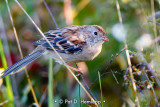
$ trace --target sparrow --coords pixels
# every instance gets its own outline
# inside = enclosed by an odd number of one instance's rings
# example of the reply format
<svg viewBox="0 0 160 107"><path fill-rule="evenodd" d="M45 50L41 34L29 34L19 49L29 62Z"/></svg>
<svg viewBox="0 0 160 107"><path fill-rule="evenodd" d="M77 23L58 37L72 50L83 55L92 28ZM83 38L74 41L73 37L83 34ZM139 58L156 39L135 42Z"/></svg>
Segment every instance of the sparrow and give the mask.
<svg viewBox="0 0 160 107"><path fill-rule="evenodd" d="M105 31L101 26L95 25L85 25L81 26L71 25L73 26L69 26L62 28L60 28L46 32L43 34L47 37L46 38L50 43L55 49L58 53L63 59L66 63L71 62L75 62L73 63L79 62L92 60L101 52L102 46L102 45L104 42L109 40L106 35ZM53 59L57 62L61 64L63 64L63 63L52 48L51 48L49 44L45 39L45 38L43 38L39 40L32 44L37 46L33 51L32 53L20 60L13 65L8 68L4 71L3 71L1 76L0 78L4 78L7 75L11 73L15 73L32 62L38 58L43 55Z"/></svg>

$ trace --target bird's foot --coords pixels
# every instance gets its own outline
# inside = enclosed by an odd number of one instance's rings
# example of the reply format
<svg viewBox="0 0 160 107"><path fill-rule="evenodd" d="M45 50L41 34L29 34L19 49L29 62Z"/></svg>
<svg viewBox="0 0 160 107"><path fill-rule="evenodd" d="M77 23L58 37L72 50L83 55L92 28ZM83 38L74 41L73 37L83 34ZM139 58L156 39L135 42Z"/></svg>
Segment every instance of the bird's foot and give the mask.
<svg viewBox="0 0 160 107"><path fill-rule="evenodd" d="M84 74L81 72L82 70L78 68L74 68L74 67L68 65L70 69L71 69L77 72L79 74L76 75L77 77Z"/></svg>

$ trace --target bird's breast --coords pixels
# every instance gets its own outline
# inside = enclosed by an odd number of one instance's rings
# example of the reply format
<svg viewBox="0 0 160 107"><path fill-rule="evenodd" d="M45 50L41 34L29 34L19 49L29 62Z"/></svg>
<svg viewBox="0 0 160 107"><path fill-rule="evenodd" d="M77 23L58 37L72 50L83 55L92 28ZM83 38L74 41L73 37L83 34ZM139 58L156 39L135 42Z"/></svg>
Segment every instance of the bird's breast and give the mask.
<svg viewBox="0 0 160 107"><path fill-rule="evenodd" d="M73 54L59 53L61 57L62 57L65 62L79 62L92 60L101 52L102 46L97 46L99 47L88 47L83 49L82 53L77 54ZM49 50L47 54L49 54L47 55L55 59L55 61L61 64L62 64L61 60L59 58L55 53L56 52L50 51Z"/></svg>
<svg viewBox="0 0 160 107"><path fill-rule="evenodd" d="M95 46L88 48L86 51L86 55L88 58L88 60L92 60L97 56L98 56L101 51L102 47L103 46Z"/></svg>

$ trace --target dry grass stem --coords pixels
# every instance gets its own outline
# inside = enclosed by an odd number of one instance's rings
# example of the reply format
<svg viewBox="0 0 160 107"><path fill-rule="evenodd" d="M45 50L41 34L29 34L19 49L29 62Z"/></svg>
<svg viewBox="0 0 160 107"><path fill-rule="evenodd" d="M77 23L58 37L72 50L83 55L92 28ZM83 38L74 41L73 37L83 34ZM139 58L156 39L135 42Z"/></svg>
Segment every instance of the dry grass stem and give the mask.
<svg viewBox="0 0 160 107"><path fill-rule="evenodd" d="M117 83L118 85L119 83L115 75L111 69L112 74L115 79L115 80Z"/></svg>
<svg viewBox="0 0 160 107"><path fill-rule="evenodd" d="M119 22L122 24L123 22L122 23L122 18L120 10L120 6L119 5L118 0L116 0L116 7L118 11Z"/></svg>
<svg viewBox="0 0 160 107"><path fill-rule="evenodd" d="M15 36L18 47L18 49L20 53L21 58L23 58L22 50L20 45L18 37L15 26L13 20L10 10L8 3L8 0L6 0L6 2L9 14L12 25ZM30 80L29 75L27 71L27 70L26 66L25 69L24 67L25 71L29 85L30 85L31 91L35 102L38 104L38 100L37 99L33 88Z"/></svg>
<svg viewBox="0 0 160 107"><path fill-rule="evenodd" d="M125 45L126 51L127 60L129 68L129 72L131 77L131 80L135 94L136 98L135 100L137 104L138 107L140 107L139 102L137 90L136 85L134 81L134 78L131 66L132 66L131 63L130 57L129 56L129 52L127 48L128 48L127 45Z"/></svg>
<svg viewBox="0 0 160 107"><path fill-rule="evenodd" d="M126 51L126 48L124 48L118 53L115 54L117 55L113 55L112 53L111 58L108 64L107 63L107 68L106 66L105 71L107 71L112 62L113 62L114 58L118 57L125 49ZM110 73L111 72L104 72L106 73L102 73L101 76L102 77L106 74ZM93 83L98 80L98 79L99 78L95 79L95 81Z"/></svg>
<svg viewBox="0 0 160 107"><path fill-rule="evenodd" d="M0 29L1 33L0 31L1 40L3 41L4 52L7 59L5 60L7 60L7 64L8 66L12 65L12 62L9 49L9 45L7 39L7 37L5 31L5 26L3 22L3 20L1 16L2 15L0 12L0 22L1 24ZM10 77L12 86L12 90L14 98L14 102L16 106L20 106L19 96L17 86L17 82L15 80L15 75L11 75ZM0 69L3 71L0 71L1 72L5 71L3 70L5 69ZM0 85L1 87L1 83L0 81ZM3 79L0 80L1 82L2 80Z"/></svg>
<svg viewBox="0 0 160 107"><path fill-rule="evenodd" d="M152 85L149 79L147 73L146 75L146 71L144 71L144 73L148 81L150 86L151 86L152 91L155 98L156 104L158 107L158 100L156 94Z"/></svg>
<svg viewBox="0 0 160 107"><path fill-rule="evenodd" d="M0 103L0 106L2 106L7 103L8 103L9 100L7 100L5 101Z"/></svg>
<svg viewBox="0 0 160 107"><path fill-rule="evenodd" d="M49 13L52 19L56 26L56 28L60 28L59 27L52 13L47 4L45 0L43 0L43 2Z"/></svg>
<svg viewBox="0 0 160 107"><path fill-rule="evenodd" d="M73 20L83 8L85 8L86 5L89 4L90 0L81 0L78 5L77 5L75 9L73 9Z"/></svg>
<svg viewBox="0 0 160 107"><path fill-rule="evenodd" d="M91 95L95 100L95 101L99 101L97 99L92 92L90 88L87 84L84 78L83 74L80 74L81 77L85 86ZM101 107L101 105L98 106Z"/></svg>
<svg viewBox="0 0 160 107"><path fill-rule="evenodd" d="M47 86L44 92L43 93L43 94L40 99L39 104L40 107L42 106L43 102L45 99L47 95L48 90L48 86Z"/></svg>
<svg viewBox="0 0 160 107"><path fill-rule="evenodd" d="M145 59L143 54L141 53L143 52L139 52L140 57L143 62L144 60L144 62L148 68L150 70L148 71L152 71L151 72L154 77L158 87L159 87L160 90L160 82L156 75L158 74L155 74L155 73L152 69L150 65L150 64L147 63L146 59Z"/></svg>
<svg viewBox="0 0 160 107"><path fill-rule="evenodd" d="M136 85L134 81L134 76L133 75L131 65L132 67L131 63L131 60L130 60L128 47L126 41L126 39L124 42L126 50L125 50L128 64L129 68L129 72L131 77L131 80L133 87L136 98L135 101L137 106L140 107L138 96ZM120 10L120 6L119 5L118 0L116 0L116 5L118 13L119 19L119 21L122 25L122 18Z"/></svg>
<svg viewBox="0 0 160 107"><path fill-rule="evenodd" d="M43 37L48 43L53 50L56 54L66 67L68 70L80 85L82 88L86 93L90 99L94 102L97 107L98 107L98 104L96 102L85 88L75 75L67 65L60 55L58 53L47 39L43 33L40 29L35 23L25 10L17 0L15 0L15 1L27 16L32 23L40 33Z"/></svg>
<svg viewBox="0 0 160 107"><path fill-rule="evenodd" d="M155 38L157 38L157 34L156 25L155 13L154 8L154 0L151 0L151 5L152 15L153 25L153 29ZM156 45L158 46L157 43Z"/></svg>

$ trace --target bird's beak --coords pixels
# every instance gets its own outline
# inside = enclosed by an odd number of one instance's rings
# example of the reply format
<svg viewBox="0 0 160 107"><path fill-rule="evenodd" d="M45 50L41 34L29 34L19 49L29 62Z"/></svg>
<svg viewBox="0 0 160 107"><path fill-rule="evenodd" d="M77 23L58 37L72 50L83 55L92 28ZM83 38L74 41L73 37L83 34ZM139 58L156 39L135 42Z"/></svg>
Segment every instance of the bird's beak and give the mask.
<svg viewBox="0 0 160 107"><path fill-rule="evenodd" d="M103 35L101 39L101 40L105 41L109 41L109 40L106 35Z"/></svg>

